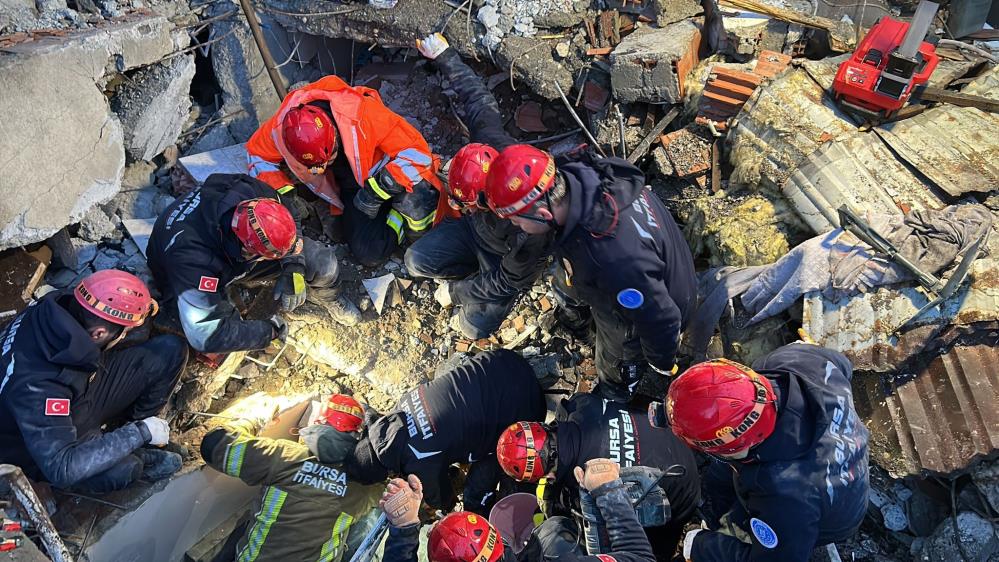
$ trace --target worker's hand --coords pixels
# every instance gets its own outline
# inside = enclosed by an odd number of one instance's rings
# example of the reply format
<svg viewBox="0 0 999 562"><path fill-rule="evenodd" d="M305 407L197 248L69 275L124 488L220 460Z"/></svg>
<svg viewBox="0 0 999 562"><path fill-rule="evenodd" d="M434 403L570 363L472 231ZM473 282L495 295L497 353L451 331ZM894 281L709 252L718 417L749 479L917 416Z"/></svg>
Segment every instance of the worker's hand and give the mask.
<svg viewBox="0 0 999 562"><path fill-rule="evenodd" d="M669 371L661 369L657 367L653 364L649 362L649 367L655 372L663 376L675 376L679 371L679 367L676 363Z"/></svg>
<svg viewBox="0 0 999 562"><path fill-rule="evenodd" d="M695 529L690 531L685 535L683 543L683 555L685 560L691 561L693 543L695 538L698 533L705 529Z"/></svg>
<svg viewBox="0 0 999 562"><path fill-rule="evenodd" d="M278 340L283 345L286 343L288 335L288 327L286 322L281 316L276 314L268 320L272 327L272 340Z"/></svg>
<svg viewBox="0 0 999 562"><path fill-rule="evenodd" d="M280 300L283 310L287 312L293 311L304 303L306 299L307 289L304 274L305 269L302 264L294 263L284 266L274 288L274 300Z"/></svg>
<svg viewBox="0 0 999 562"><path fill-rule="evenodd" d="M419 478L415 475L408 475L408 482L400 478L391 479L388 484L379 503L380 508L384 511L392 527L400 528L419 523L419 511L423 497L423 487Z"/></svg>
<svg viewBox="0 0 999 562"><path fill-rule="evenodd" d="M422 39L417 39L416 44L419 52L425 57L431 60L435 59L447 49L449 45L445 37L440 33L434 33Z"/></svg>
<svg viewBox="0 0 999 562"><path fill-rule="evenodd" d="M585 470L578 466L574 468L574 474L578 482L585 490L590 491L619 478L620 474L620 466L615 462L609 459L602 458L589 460L585 464Z"/></svg>
<svg viewBox="0 0 999 562"><path fill-rule="evenodd" d="M435 291L434 296L435 300L444 308L450 307L453 303L450 294L450 287L449 283L445 281L440 283Z"/></svg>
<svg viewBox="0 0 999 562"><path fill-rule="evenodd" d="M144 419L139 422L144 424L148 430L151 436L149 444L156 446L164 446L169 442L170 430L168 423L164 420L158 417L153 416Z"/></svg>

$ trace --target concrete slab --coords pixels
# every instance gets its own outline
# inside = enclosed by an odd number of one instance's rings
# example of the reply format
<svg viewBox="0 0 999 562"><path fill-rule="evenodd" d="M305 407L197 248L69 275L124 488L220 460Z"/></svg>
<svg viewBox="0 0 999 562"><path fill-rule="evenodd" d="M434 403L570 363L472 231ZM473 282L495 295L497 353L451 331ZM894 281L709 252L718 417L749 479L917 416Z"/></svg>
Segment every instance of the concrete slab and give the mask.
<svg viewBox="0 0 999 562"><path fill-rule="evenodd" d="M156 218L147 218L143 219L128 219L121 221L129 235L138 247L143 256L145 256L149 240Z"/></svg>
<svg viewBox="0 0 999 562"><path fill-rule="evenodd" d="M234 174L247 173L247 156L245 144L238 144L198 154L183 157L179 159L179 163L191 176L194 180L200 184L210 175L215 173Z"/></svg>

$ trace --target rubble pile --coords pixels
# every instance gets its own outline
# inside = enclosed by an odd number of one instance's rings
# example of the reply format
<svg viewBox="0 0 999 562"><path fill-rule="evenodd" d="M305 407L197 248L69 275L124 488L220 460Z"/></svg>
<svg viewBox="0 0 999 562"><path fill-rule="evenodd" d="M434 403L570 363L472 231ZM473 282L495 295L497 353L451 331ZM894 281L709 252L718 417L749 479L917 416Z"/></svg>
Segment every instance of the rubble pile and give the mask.
<svg viewBox="0 0 999 562"><path fill-rule="evenodd" d="M474 2L400 0L388 9L378 2L261 0L254 3L280 77L289 89L328 74L376 90L387 106L414 125L444 162L467 142L467 128L452 105L450 85L412 48L415 39L439 30L484 79L499 101L507 133L559 156L595 138L600 151L636 162L680 223L705 288L732 270L764 269L841 226L835 212L845 204L872 222L974 204L999 217L999 116L987 108L928 102L915 115L866 122L844 111L830 90L843 55L829 48L827 32L750 12L680 0L486 0ZM14 280L0 294L0 323L49 290L67 289L95 271L121 267L153 285L144 254L152 221L177 197L195 188L209 172L245 173L245 141L281 103L238 1L178 2L27 2L0 0L0 71L19 91L0 95L5 134L0 140L0 259ZM857 540L838 545L840 558L856 560L992 560L999 552L999 419L995 345L999 319L999 237L993 232L965 271L968 279L899 334L896 329L936 296L912 280L849 291L810 291L758 322L739 295L727 295L701 351L687 338L679 365L721 355L747 363L802 334L842 352L854 362L854 396L871 432L871 462L876 465L871 511ZM550 272L523 294L496 334L475 341L461 337L433 296L437 283L412 276L398 254L377 269L354 264L324 202L311 200L302 222L307 236L335 245L347 296L359 305L364 321L355 327L336 326L317 305L306 304L289 316L289 345L191 361L171 410L194 465L204 426L192 412L217 413L234 400L261 391L285 394L348 392L379 409L390 407L403 392L483 349L516 349L541 373L558 375L560 391L586 390L595 377L594 349L557 325ZM975 50L940 46L945 59L930 82L951 92L997 99L996 42L975 41ZM841 23L871 25L878 15L911 13L910 5L871 3L871 13L827 3L775 2ZM276 309L269 288L253 287L237 294L244 315L265 319ZM831 289L842 289L833 261L861 252L838 230L825 241ZM933 272L945 281L954 277L972 242L965 240L951 262ZM771 282L792 288L816 272L799 269ZM668 383L650 376L639 390L658 397Z"/></svg>

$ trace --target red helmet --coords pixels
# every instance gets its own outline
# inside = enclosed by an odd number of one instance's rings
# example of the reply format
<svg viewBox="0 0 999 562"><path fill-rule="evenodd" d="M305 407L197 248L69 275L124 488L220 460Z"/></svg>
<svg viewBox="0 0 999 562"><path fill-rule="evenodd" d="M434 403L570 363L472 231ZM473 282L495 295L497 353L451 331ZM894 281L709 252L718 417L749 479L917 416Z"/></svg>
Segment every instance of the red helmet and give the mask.
<svg viewBox="0 0 999 562"><path fill-rule="evenodd" d="M547 474L545 446L548 440L548 433L542 424L535 422L522 422L511 424L501 435L497 444L497 459L506 474L519 481L536 482Z"/></svg>
<svg viewBox="0 0 999 562"><path fill-rule="evenodd" d="M499 216L505 218L523 213L555 184L555 164L552 155L528 145L513 145L504 149L492 163L486 182L486 194L489 207Z"/></svg>
<svg viewBox="0 0 999 562"><path fill-rule="evenodd" d="M298 241L295 221L288 209L276 200L267 198L244 200L238 204L232 218L231 228L244 247L252 253L267 259L277 259L284 256L295 247Z"/></svg>
<svg viewBox="0 0 999 562"><path fill-rule="evenodd" d="M450 164L448 172L448 192L452 198L465 205L473 206L478 203L479 194L484 190L487 176L491 163L500 153L490 146L479 143L471 143L462 147L455 155Z"/></svg>
<svg viewBox="0 0 999 562"><path fill-rule="evenodd" d="M363 423L364 412L360 403L352 397L342 394L332 394L320 410L320 420L341 432L350 432L357 431Z"/></svg>
<svg viewBox="0 0 999 562"><path fill-rule="evenodd" d="M118 270L109 269L95 272L82 280L74 290L75 299L91 313L107 321L130 328L141 325L148 316L155 314L159 310L156 301L151 297L148 289L141 279L130 273Z"/></svg>
<svg viewBox="0 0 999 562"><path fill-rule="evenodd" d="M330 116L320 108L309 105L304 105L289 110L285 115L282 121L282 132L285 145L298 162L311 168L315 168L312 173L322 173L325 166L336 155L337 149L335 128Z"/></svg>
<svg viewBox="0 0 999 562"><path fill-rule="evenodd" d="M694 365L671 383L667 396L666 413L674 433L694 448L713 454L730 455L757 445L769 437L774 428L777 414L775 403L776 398L771 382L750 368L734 362L722 359Z"/></svg>
<svg viewBox="0 0 999 562"><path fill-rule="evenodd" d="M498 531L483 517L467 511L462 511L449 514L436 524L430 532L428 549L431 562L496 562L503 556L504 546Z"/></svg>

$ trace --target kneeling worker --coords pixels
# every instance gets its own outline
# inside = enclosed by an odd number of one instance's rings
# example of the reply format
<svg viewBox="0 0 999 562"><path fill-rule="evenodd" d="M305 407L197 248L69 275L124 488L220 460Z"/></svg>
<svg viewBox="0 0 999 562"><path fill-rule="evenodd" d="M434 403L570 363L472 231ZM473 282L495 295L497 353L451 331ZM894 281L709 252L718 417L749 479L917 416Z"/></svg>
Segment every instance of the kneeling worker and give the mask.
<svg viewBox="0 0 999 562"><path fill-rule="evenodd" d="M339 269L333 248L300 235L293 215L280 201L279 195L265 184L246 175L212 174L201 188L177 199L156 221L148 245L149 266L163 294L163 305L168 314L179 314L179 322L192 347L203 353L218 353L265 348L273 339L286 337L287 328L283 319L276 315L270 320L244 320L225 296L228 284L277 278L274 293L285 311L293 310L307 300L323 307L337 323L354 326L361 318L358 309L342 295L338 282Z"/></svg>
<svg viewBox="0 0 999 562"><path fill-rule="evenodd" d="M157 416L167 402L187 362L187 347L180 338L168 335L157 336L141 344L122 349L111 350L132 329L140 325L157 310L144 282L128 272L104 269L85 278L71 291L50 293L15 317L0 334L0 463L18 464L30 478L48 481L57 488L72 489L86 493L103 493L124 488L140 477L151 481L169 476L181 467L182 458L177 454L145 446L165 446L169 440L169 425ZM125 423L106 433L100 428L120 422Z"/></svg>
<svg viewBox="0 0 999 562"><path fill-rule="evenodd" d="M684 555L694 562L806 562L815 547L854 536L867 510L869 489L867 430L856 414L851 391L852 366L843 354L811 344L795 343L783 347L756 361L752 368L721 359L693 366L675 380L668 391L665 414L675 433L693 447L717 459L705 475L703 515L710 531L689 531L684 540Z"/></svg>
<svg viewBox="0 0 999 562"><path fill-rule="evenodd" d="M239 540L234 556L237 561L277 561L284 562L314 560L333 562L343 559L351 526L375 507L382 485L365 486L348 478L339 465L321 462L317 457L323 441L304 438L308 445L284 439L272 439L254 436L269 419L233 421L206 434L201 445L201 454L208 465L248 484L263 486L254 517ZM345 433L357 431L363 420L363 409L353 398L343 395L332 395L313 428L321 430L324 425ZM305 428L302 435L312 433Z"/></svg>

